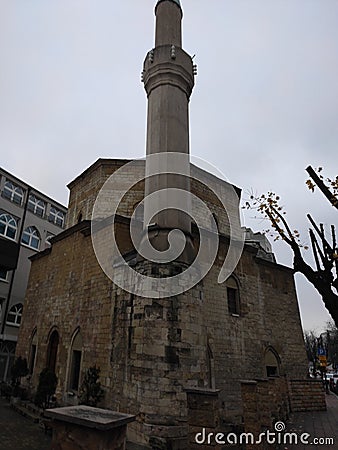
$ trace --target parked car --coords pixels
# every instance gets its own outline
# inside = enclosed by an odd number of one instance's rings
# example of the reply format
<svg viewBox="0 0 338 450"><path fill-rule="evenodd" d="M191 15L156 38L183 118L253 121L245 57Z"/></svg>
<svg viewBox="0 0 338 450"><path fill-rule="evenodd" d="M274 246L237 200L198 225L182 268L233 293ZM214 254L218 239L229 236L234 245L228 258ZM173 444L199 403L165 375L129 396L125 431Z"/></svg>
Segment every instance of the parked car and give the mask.
<svg viewBox="0 0 338 450"><path fill-rule="evenodd" d="M338 373L334 373L336 374L333 374L333 379L335 392L338 393Z"/></svg>
<svg viewBox="0 0 338 450"><path fill-rule="evenodd" d="M331 373L326 373L326 381L328 385L330 390L333 391L334 389L334 381L333 374Z"/></svg>
<svg viewBox="0 0 338 450"><path fill-rule="evenodd" d="M338 373L333 374L331 373L327 373L326 376L326 380L327 380L329 384L330 390L336 393L338 393Z"/></svg>

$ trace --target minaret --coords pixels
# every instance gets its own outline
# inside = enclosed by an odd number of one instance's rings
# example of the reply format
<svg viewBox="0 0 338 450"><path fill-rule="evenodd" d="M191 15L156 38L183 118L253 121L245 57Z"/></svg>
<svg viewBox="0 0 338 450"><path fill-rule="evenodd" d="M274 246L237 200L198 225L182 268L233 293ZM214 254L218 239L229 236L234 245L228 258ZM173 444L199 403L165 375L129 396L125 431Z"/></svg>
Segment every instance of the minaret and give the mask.
<svg viewBox="0 0 338 450"><path fill-rule="evenodd" d="M149 155L162 154L158 168L163 174L146 178L145 186L145 195L160 191L175 188L190 192L189 137L189 100L194 84L194 66L191 57L182 48L182 38L181 23L183 15L179 0L159 0L155 8L156 22L155 48L148 52L144 63L143 80L148 99L147 131L146 148L147 159L146 164L146 174L153 173L154 158L149 158ZM174 229L178 229L184 233L186 240L185 248L178 261L190 263L194 255L194 251L191 238L191 219L188 214L171 208L162 211L154 216L150 221L155 225L149 233L149 239L152 245L159 251L165 251L168 247L167 234ZM191 207L189 199L177 198L182 210L189 212ZM165 174L168 167L173 168L175 164L179 164L181 175ZM164 191L162 197L153 201L152 208L157 201L158 210L163 208L166 201ZM146 200L145 205L145 224L150 214ZM162 157L164 153L170 153L167 159Z"/></svg>

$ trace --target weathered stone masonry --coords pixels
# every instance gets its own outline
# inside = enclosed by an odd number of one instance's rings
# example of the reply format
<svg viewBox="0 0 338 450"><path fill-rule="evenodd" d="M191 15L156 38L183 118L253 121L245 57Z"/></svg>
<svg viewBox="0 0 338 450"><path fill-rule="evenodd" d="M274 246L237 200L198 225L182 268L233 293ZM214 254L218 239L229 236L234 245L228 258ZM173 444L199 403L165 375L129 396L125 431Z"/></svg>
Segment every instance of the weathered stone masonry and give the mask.
<svg viewBox="0 0 338 450"><path fill-rule="evenodd" d="M227 216L214 205L210 205L218 213L220 232L220 250L214 266L206 277L195 287L182 295L166 299L147 299L129 294L113 284L102 271L93 252L90 234L90 222L86 216L55 238L51 249L36 256L33 261L17 354L29 357L31 339L36 329L38 348L32 383L36 387L39 372L46 366L49 336L55 328L60 338L55 370L59 379L57 391L58 399L67 404L76 402L76 395L69 395L70 353L72 338L77 330L81 331L83 344L81 366L81 373L94 364L101 367L101 381L106 391L104 406L137 415L138 421L130 428L133 440L149 445L150 436L159 432L159 423L165 440L173 433L184 440L188 434L188 427L194 416L188 408L186 389L217 389L217 423L219 427L243 423L243 411L241 379L260 379L266 377L265 355L271 348L279 360L279 376L304 379L306 375L306 360L292 271L260 256L263 249L253 245L246 245L240 261L234 273L240 295L240 312L238 316L229 314L226 285L216 282L228 245L228 237L221 231L227 228ZM83 198L86 194L91 205L104 179L124 161L99 160L88 171L72 184L70 218L77 217L80 205L84 214ZM126 251L128 251L128 217L119 216L117 222ZM123 209L130 213L143 194L141 189L131 194ZM198 193L206 203L211 201L209 194L204 198L201 188ZM95 185L94 181L103 173L101 181Z"/></svg>
<svg viewBox="0 0 338 450"><path fill-rule="evenodd" d="M52 240L52 247L32 258L32 267L16 354L29 359L36 349L31 382L32 390L36 389L39 373L48 365L58 376L57 399L64 404L76 404L84 371L95 364L100 367L105 396L101 406L118 411L136 415L136 421L128 427L129 439L144 449L169 450L197 448L193 437L203 426L214 431L258 431L279 418L284 419L292 407L306 407L306 402L299 399L300 380L306 380L307 364L292 269L276 264L270 245L264 237L246 229L247 238L240 261L229 278L222 284L218 284L218 276L229 247L230 237L229 217L212 191L221 192L228 210L239 221L240 189L191 164L192 179L170 175L139 182L124 196L115 216L106 220L106 228L101 228L102 238L101 248L112 268L114 259L110 253L109 229L114 228L121 254L134 256L133 263L138 271L152 277L166 277L184 271L199 242L198 231L185 214L158 214L153 241L162 246L170 229L178 228L184 231L188 242L182 258L167 264L157 265L138 257L130 239L129 226L132 213L145 194L162 187L184 186L202 201L214 215L218 229L213 231L219 242L218 254L212 268L202 281L181 295L159 299L149 286L150 297L130 294L113 283L104 273L98 263L92 246L91 233L92 211L99 192L108 177L129 161L114 159L99 159L69 184L70 196L66 230ZM179 0L159 0L155 10L157 18L155 48L148 53L144 65L143 77L148 99L147 155L169 152L189 155L189 132L188 103L194 83L195 69L190 56L182 49L181 32L182 11ZM139 161L123 173L123 181L130 182L145 177L145 162ZM197 210L203 228L209 229L209 219L202 211ZM121 195L117 184L113 195ZM316 405L322 406L319 392Z"/></svg>

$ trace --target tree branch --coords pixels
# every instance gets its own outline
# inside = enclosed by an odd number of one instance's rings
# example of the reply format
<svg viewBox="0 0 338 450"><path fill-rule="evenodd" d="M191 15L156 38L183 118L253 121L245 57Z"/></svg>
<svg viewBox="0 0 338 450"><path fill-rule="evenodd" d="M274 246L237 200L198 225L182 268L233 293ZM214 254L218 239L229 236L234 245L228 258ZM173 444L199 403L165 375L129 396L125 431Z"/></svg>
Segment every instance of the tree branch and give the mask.
<svg viewBox="0 0 338 450"><path fill-rule="evenodd" d="M336 197L319 177L311 166L308 166L306 169L309 175L318 187L333 206L338 209L338 202Z"/></svg>

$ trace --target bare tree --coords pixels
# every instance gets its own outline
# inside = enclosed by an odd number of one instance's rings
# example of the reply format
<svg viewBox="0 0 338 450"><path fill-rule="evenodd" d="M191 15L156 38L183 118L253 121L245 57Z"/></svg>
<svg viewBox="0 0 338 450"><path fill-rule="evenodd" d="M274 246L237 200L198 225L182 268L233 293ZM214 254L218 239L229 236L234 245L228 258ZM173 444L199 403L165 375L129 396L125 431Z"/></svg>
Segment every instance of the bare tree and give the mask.
<svg viewBox="0 0 338 450"><path fill-rule="evenodd" d="M337 276L338 270L338 253L335 227L332 224L329 239L326 235L323 224L317 225L309 213L307 216L311 225L309 232L311 245L315 263L315 268L312 268L303 258L301 248L308 248L302 245L298 231L291 228L286 220L284 208L280 204L280 199L278 195L270 191L267 195L263 194L258 197L251 195L250 200L246 202L244 208L251 209L257 209L264 217L268 218L273 229L276 233L275 239L281 239L289 245L293 252L293 267L295 272L302 273L312 285L316 288L335 323L338 327L338 280ZM317 185L325 196L334 207L338 209L338 177L333 180L327 178L326 181L320 173L322 168L317 169L318 174L309 166L307 170L312 180L307 180L307 186L313 191Z"/></svg>
<svg viewBox="0 0 338 450"><path fill-rule="evenodd" d="M327 327L325 339L326 350L328 361L332 366L333 369L336 370L338 369L338 329L332 322L328 322Z"/></svg>
<svg viewBox="0 0 338 450"><path fill-rule="evenodd" d="M317 359L318 347L318 342L314 332L312 331L306 331L304 334L304 340L307 357L309 362L312 362L312 370L313 376L316 376Z"/></svg>

